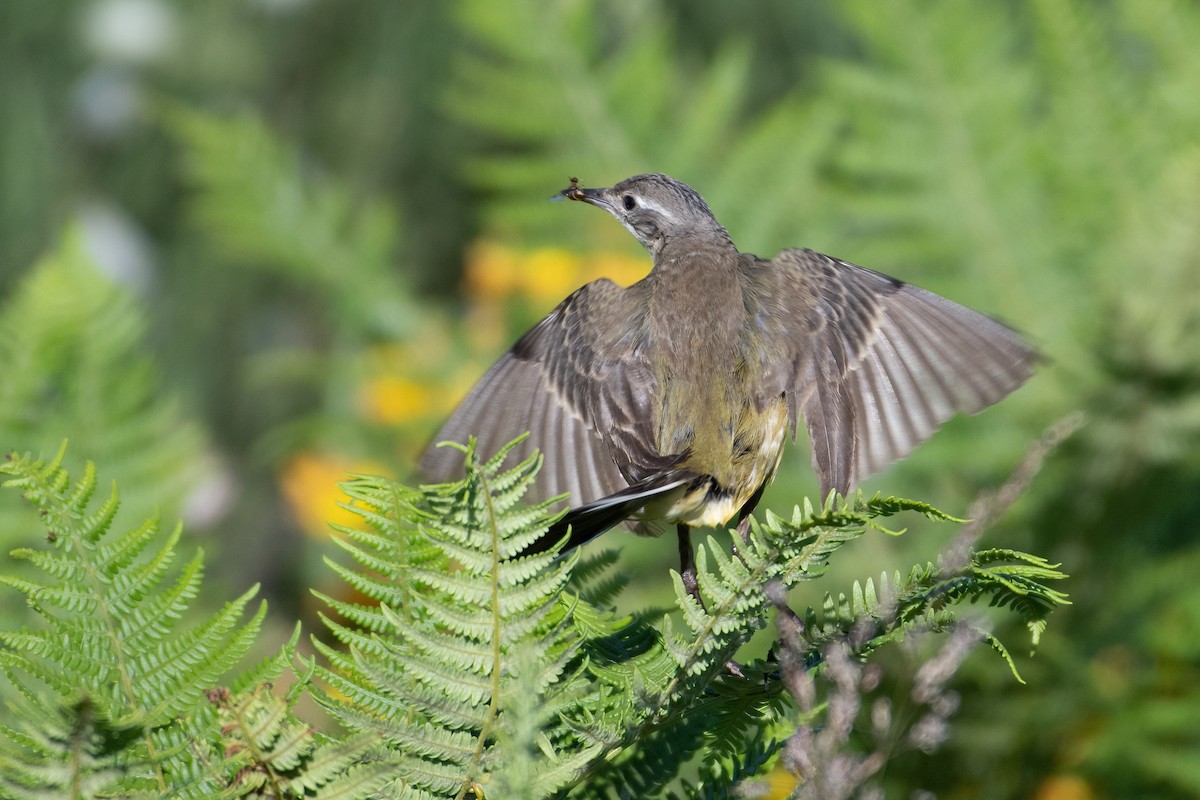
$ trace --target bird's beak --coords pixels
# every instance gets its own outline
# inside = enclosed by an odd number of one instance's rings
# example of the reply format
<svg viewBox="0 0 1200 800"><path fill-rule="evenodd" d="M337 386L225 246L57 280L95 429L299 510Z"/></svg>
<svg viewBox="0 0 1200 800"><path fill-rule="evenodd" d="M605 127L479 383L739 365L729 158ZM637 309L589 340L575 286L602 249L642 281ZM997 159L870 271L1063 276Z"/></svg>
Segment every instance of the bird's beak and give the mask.
<svg viewBox="0 0 1200 800"><path fill-rule="evenodd" d="M567 199L586 202L593 205L607 209L609 204L604 194L606 190L579 187L577 179L572 178L570 186L553 196L551 200Z"/></svg>

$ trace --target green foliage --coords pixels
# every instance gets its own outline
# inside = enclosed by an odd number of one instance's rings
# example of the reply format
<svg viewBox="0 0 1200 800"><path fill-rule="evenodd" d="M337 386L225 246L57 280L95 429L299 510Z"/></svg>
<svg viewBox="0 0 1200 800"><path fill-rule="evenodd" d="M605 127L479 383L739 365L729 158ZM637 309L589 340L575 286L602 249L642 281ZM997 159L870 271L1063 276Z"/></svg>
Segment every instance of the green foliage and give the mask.
<svg viewBox="0 0 1200 800"><path fill-rule="evenodd" d="M1057 606L1069 604L1066 593L1052 589L1048 582L1065 579L1066 575L1040 557L1008 549L991 549L971 553L967 564L950 565L942 561L914 567L907 576L882 574L877 581L854 582L850 596L827 594L820 612L810 609L804 621L807 646L805 661L815 661L828 643L852 637L862 641L858 652L868 653L889 642L901 639L905 631L915 626L930 630L947 630L957 618L951 607L961 601L975 602L985 598L990 606L1012 608L1027 626L1035 649L1045 628L1048 614ZM1005 661L1016 678L1021 680L1015 663L1002 641L985 629L979 633Z"/></svg>
<svg viewBox="0 0 1200 800"><path fill-rule="evenodd" d="M466 477L459 482L416 489L365 475L346 482L347 505L366 527L340 527L341 545L354 564L327 563L363 599L351 603L322 595L333 616L324 621L344 649L315 640L325 665L296 658L298 631L277 655L241 675L232 690L211 687L252 645L266 608L243 620L255 588L188 628L179 624L198 592L203 554L176 568L179 527L164 535L154 519L119 536L110 529L118 504L116 491L93 509L96 474L91 464L74 483L60 464L20 456L1 468L12 487L42 512L50 547L13 552L39 569L39 581L0 574L0 582L23 593L42 619L41 628L0 632L0 666L16 694L7 707L13 721L0 729L0 778L17 797L64 790L78 797L169 794L182 797L464 797L482 792L545 798L572 789L579 797L608 797L632 787L651 794L679 786L680 772L697 756L706 766L692 790L720 797L770 764L786 729L780 675L768 661L735 668L731 661L777 603L769 587L816 579L842 545L882 526L876 520L905 510L949 519L927 504L879 496L796 508L789 520L770 514L735 552L709 539L697 556L702 605L674 577L680 623L669 615L657 627L640 618L619 617L594 601L610 598L618 582L606 576L612 556L594 557L571 579L579 554L520 555L557 517L549 503L526 507L521 501L540 467L539 455L509 467L506 459L515 442L485 461L465 447ZM828 643L851 641L859 658L909 632L950 626L955 604L982 599L1016 608L1038 635L1048 613L1066 598L1046 585L1063 576L1038 559L1008 550L973 553L965 565L917 568L893 589L868 583L850 601L828 602L822 615L808 611L807 669L818 669ZM296 716L297 703L310 691L351 734L321 735ZM290 663L297 678L282 696L271 688Z"/></svg>
<svg viewBox="0 0 1200 800"><path fill-rule="evenodd" d="M383 202L355 199L343 186L305 172L299 155L252 114L213 116L173 105L161 113L167 128L184 148L186 175L195 193L190 204L194 220L226 254L243 264L278 273L323 295L338 316L339 329L363 334L397 336L410 333L417 314L394 269L398 222L395 212Z"/></svg>
<svg viewBox="0 0 1200 800"><path fill-rule="evenodd" d="M264 295L251 311L267 329L282 329L267 342L257 342L244 376L255 399L232 410L238 417L249 412L257 444L273 456L286 457L305 449L334 450L353 458L383 461L429 437L425 418L380 421L364 418L364 395L372 380L418 371L408 360L400 361L398 345L420 335L423 350L454 349L440 319L413 299L413 277L401 256L403 226L391 203L364 193L307 162L305 152L281 136L255 113L219 114L163 102L156 117L179 150L190 227L201 235L202 253L219 261L212 269L238 278L228 302L244 302L240 295L258 288ZM445 359L434 356L419 380L432 395L438 382L445 381ZM207 280L185 279L192 292L207 292Z"/></svg>
<svg viewBox="0 0 1200 800"><path fill-rule="evenodd" d="M705 793L729 788L744 776L748 765L764 763L778 744L768 737L777 732L779 705L778 676L768 663L750 664L738 680L724 674L739 648L765 623L772 604L767 587L776 582L786 588L821 576L836 550L870 530L884 531L877 518L908 510L942 520L953 519L924 503L878 495L868 500L833 498L819 512L806 502L788 520L767 512L764 524L753 524L748 541L731 555L712 538L696 554L702 606L685 591L678 574L673 574L677 600L688 633L678 633L670 617L665 620L660 645L670 657L674 669L659 686L644 686L641 699L657 711L637 728L636 739L643 746L607 765L589 791L600 798L628 785L653 793L671 781L682 765L698 754L709 771ZM895 597L860 591L852 602L827 603L823 614L807 610L805 664L819 669L823 648L835 641L851 641L860 658L914 631L946 629L953 620L952 604L985 598L994 605L1019 605L1033 627L1040 628L1049 612L1066 598L1043 583L1065 577L1035 557L1009 552L1006 560L989 551L961 567L939 571L917 568ZM1012 664L1004 646L992 636L992 645ZM621 682L637 682L639 674L629 670Z"/></svg>
<svg viewBox="0 0 1200 800"><path fill-rule="evenodd" d="M1200 512L1200 339L1197 332L1200 84L1200 8L1188 0L1028 1L983 5L940 0L765 2L748 10L719 2L428 4L369 2L331 9L315 3L134 4L166 14L158 55L128 52L98 34L95 19L124 3L6 4L0 12L0 287L0 436L6 448L51 452L59 441L97 460L124 488L114 531L134 527L156 508L172 519L215 450L236 481L238 505L205 549L238 557L208 572L232 583L260 581L288 607L320 568L277 503L278 455L316 443L347 459L367 454L403 469L440 412L368 428L358 419L368 343L400 344L395 372L437 395L479 373L452 341L471 340L477 358L493 355L519 332L475 312L455 332L428 324L458 282L463 251L479 240L515 242L523 253L558 243L576 252L636 246L611 220L544 202L571 174L597 184L645 170L671 171L700 188L741 245L759 251L804 244L904 277L1011 321L1042 348L1049 360L1029 386L984 418L958 420L878 485L957 508L1005 472L1029 433L1071 408L1085 408L1091 423L1056 456L992 541L1070 564L1073 606L1059 611L1070 637L1047 637L1018 687L995 659L969 662L948 756L888 765L889 797L923 785L941 796L1017 797L1052 793L1057 774L1111 798L1200 795L1186 725L1200 713L1188 569L1195 567L1194 521ZM572 569L573 616L590 670L624 669L621 652L646 653L644 685L663 686L676 665L660 648L658 567L639 563L640 546L626 547L619 572L593 556ZM823 581L799 592L834 639L855 626L853 610L887 612L908 585L916 612L931 620L945 562L927 563L933 526L917 521L913 535L838 552L826 614ZM63 223L95 201L117 210L150 249L150 279L140 305L91 269L96 243ZM71 696L44 717L57 732L110 726L90 697ZM773 757L780 719L757 709L746 732L746 764ZM0 493L0 540L20 547L31 517L12 492ZM673 724L645 735L667 765L710 744L670 733ZM763 505L800 495L810 472L798 447ZM990 614L997 637L1023 636L1020 614ZM7 603L0 627L13 632L36 611ZM611 603L634 607L635 622L612 633ZM387 573L356 564L342 578L367 582ZM523 769L489 783L518 794ZM437 287L443 296L411 302L412 286ZM28 581L34 565L21 561L2 571ZM407 364L411 351L429 354L434 367ZM672 631L691 632L680 609ZM1019 567L1008 558L979 569Z"/></svg>
<svg viewBox="0 0 1200 800"><path fill-rule="evenodd" d="M136 797L295 797L346 798L363 796L386 779L385 764L369 757L375 743L362 739L323 743L292 713L315 668L304 661L290 692L279 698L268 691L295 656L299 628L278 655L240 674L232 690L211 688L253 646L265 614L265 604L245 618L257 586L192 626L181 623L200 590L203 553L181 567L175 564L180 528L163 533L155 519L117 536L110 528L119 503L116 490L95 508L90 507L97 481L91 462L77 482L62 467L63 451L49 463L23 455L0 467L7 488L17 490L39 511L47 531L48 549L19 548L11 555L35 564L42 578L36 581L0 573L0 583L21 592L42 621L41 627L0 631L0 669L4 674L8 716L0 731L0 781L9 796Z"/></svg>
<svg viewBox="0 0 1200 800"><path fill-rule="evenodd" d="M209 695L219 710L218 718L223 739L216 743L220 749L208 755L221 766L220 798L291 798L312 797L324 800L342 800L369 796L389 779L392 766L373 755L378 748L372 739L362 736L339 742L319 741L312 728L294 717L294 705L308 687L313 668L311 662L284 697L272 694L270 684L261 684L234 696L226 690L215 690Z"/></svg>
<svg viewBox="0 0 1200 800"><path fill-rule="evenodd" d="M80 230L70 227L57 248L34 267L0 309L0 438L8 448L47 452L68 436L80 450L100 457L131 490L124 503L126 519L143 519L159 508L178 510L189 492L206 471L202 450L203 437L199 427L164 390L142 342L148 320L129 293L102 275L87 254ZM27 517L15 502L15 494L0 501L0 542L11 543L10 537Z"/></svg>
<svg viewBox="0 0 1200 800"><path fill-rule="evenodd" d="M1086 761L1089 770L1102 774L1107 784L1132 792L1147 778L1177 794L1190 796L1200 792L1200 771L1189 756L1193 743L1193 714L1200 702L1197 674L1200 663L1200 606L1196 606L1200 594L1192 578L1200 564L1200 554L1194 546L1178 554L1167 568L1130 570L1114 589L1108 624L1129 625L1122 612L1128 609L1148 609L1149 619L1122 644L1108 646L1088 667L1094 676L1086 702L1097 715L1108 712L1112 718L1089 734ZM1114 768L1117 763L1127 764L1128 770Z"/></svg>
<svg viewBox="0 0 1200 800"><path fill-rule="evenodd" d="M570 604L562 595L574 558L556 560L554 552L514 560L555 518L547 503L527 508L519 503L541 462L536 456L507 471L501 468L509 447L482 463L468 450L468 477L462 482L416 492L378 478L360 478L344 486L354 509L370 526L370 532L343 531L350 539L342 544L363 569L380 570L377 577L356 575L334 565L355 589L379 604L371 606L331 603L332 609L361 623L363 631L326 618L326 623L348 651L316 643L331 666L320 674L338 696L325 699L326 706L348 728L373 734L393 750L399 790L413 797L461 797L505 760L494 744L506 727L506 699L540 709L532 719L526 711L525 729L510 733L519 741L530 734L529 722L542 726L545 716L577 716L583 699L579 666L568 668L581 642L570 623ZM581 755L597 748L566 726L538 735L539 744L560 763L544 774L528 773L524 796L548 796L577 774Z"/></svg>
<svg viewBox="0 0 1200 800"><path fill-rule="evenodd" d="M146 733L138 723L115 724L103 717L89 700L85 698L71 704L25 707L18 712L17 729L0 728L0 786L5 797L16 798L69 797L82 799L115 796L131 775L147 772L149 765L135 745Z"/></svg>
<svg viewBox="0 0 1200 800"><path fill-rule="evenodd" d="M200 624L185 628L178 623L198 593L202 577L202 553L180 567L175 562L181 527L164 534L154 518L119 535L110 530L120 501L115 490L96 508L89 508L98 481L90 461L81 479L73 483L61 464L65 447L51 463L23 455L0 467L7 488L18 490L41 514L49 546L45 549L19 548L12 555L37 567L37 579L0 575L0 583L19 591L41 619L40 628L0 631L0 666L6 677L6 694L20 694L15 711L57 707L69 729L81 731L81 747L103 731L138 729L134 762L146 765L134 778L164 787L174 760L185 757L180 748L172 745L169 726L196 703L206 687L235 663L253 643L266 610L264 605L246 621L241 620L257 588L251 589ZM68 757L66 750L42 749L47 759ZM23 717L26 728L38 718Z"/></svg>
<svg viewBox="0 0 1200 800"><path fill-rule="evenodd" d="M590 588L606 556L584 570L584 587L566 583L577 556L514 556L554 521L547 504L526 508L518 503L539 465L536 457L506 469L506 450L483 462L467 448L467 476L462 482L413 490L376 478L358 478L344 486L367 530L344 529L342 546L359 568L330 563L354 590L373 602L350 604L322 597L344 621L325 620L346 651L316 643L331 666L320 673L333 692L324 702L348 728L373 734L391 748L401 780L394 789L417 797L464 796L476 783L493 792L489 780L518 796L542 797L572 785L580 797L606 797L630 788L650 795L666 789L694 757L708 765L705 788L731 785L769 762L782 702L778 676L765 661L728 673L730 663L752 634L765 625L772 603L764 588L774 582L787 586L819 577L840 546L882 526L876 520L905 510L948 519L927 504L881 496L849 502L832 498L823 509L797 508L789 520L769 514L734 554L710 539L696 556L703 606L689 595L674 574L681 624L669 615L658 628L639 618L618 618L582 598L608 595ZM915 630L938 630L954 621L953 605L981 599L1018 608L1038 630L1051 609L1066 599L1045 584L1064 576L1037 558L1010 551L986 551L957 568L918 568L884 600L872 590L814 621L809 666L819 666L822 646L858 635L860 657ZM864 619L878 625L863 637Z"/></svg>
<svg viewBox="0 0 1200 800"><path fill-rule="evenodd" d="M797 220L821 215L814 190L818 154L831 145L836 134L833 116L796 96L784 98L763 112L748 107L745 98L752 79L750 42L726 40L707 63L687 63L674 58L675 42L663 9L651 3L602 14L603 4L592 0L549 8L532 0L521 0L499 7L480 0L459 3L459 21L476 46L461 50L457 83L448 103L455 114L503 144L471 161L465 179L488 192L488 221L499 230L518 228L532 238L577 242L596 221L546 204L547 180L562 181L577 174L585 185L605 185L638 172L669 171L722 201L717 207L719 218L738 236L766 245L787 246ZM616 240L617 226L606 226L608 239ZM542 35L527 36L535 22Z"/></svg>

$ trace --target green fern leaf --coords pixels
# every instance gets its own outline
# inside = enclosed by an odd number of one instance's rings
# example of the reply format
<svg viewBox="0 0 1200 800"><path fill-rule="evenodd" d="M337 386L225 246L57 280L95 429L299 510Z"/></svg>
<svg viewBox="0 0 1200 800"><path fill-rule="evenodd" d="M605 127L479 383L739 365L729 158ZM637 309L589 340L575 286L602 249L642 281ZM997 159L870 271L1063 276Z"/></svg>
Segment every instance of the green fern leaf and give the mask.
<svg viewBox="0 0 1200 800"><path fill-rule="evenodd" d="M99 458L129 490L125 493L120 522L145 519L160 509L177 514L188 495L209 470L202 457L204 436L196 422L186 417L161 386L143 344L147 317L128 291L107 279L89 257L80 230L70 225L56 249L34 266L0 308L0 438L8 448L45 452L68 437L78 449ZM28 525L28 512L12 493L0 497L0 543L6 551L17 543L16 535ZM107 528L100 516L118 514L116 505L104 504L84 528L97 531ZM89 498L83 495L66 503L71 507L85 507ZM88 469L67 455L65 464L76 470ZM84 480L77 485L86 492L94 489L95 483Z"/></svg>
<svg viewBox="0 0 1200 800"><path fill-rule="evenodd" d="M924 505L891 498L866 501L860 497L849 503L843 498L831 499L819 513L808 501L786 520L768 511L763 523L754 522L747 542L739 544L736 558L711 537L695 553L702 605L686 592L678 574L672 574L684 632L670 616L664 619L661 635L652 634L635 656L607 665L594 658L590 672L609 686L612 715L623 715L624 729L616 730L595 719L577 722L596 740L604 743L603 754L614 754L591 765L584 796L607 797L632 786L653 795L703 747L715 747L732 770L729 741L711 737L714 718L733 720L749 715L772 719L780 694L778 685L762 692L764 669L751 664L744 680L730 680L735 689L724 691L726 666L752 634L765 624L771 604L762 588L771 580L787 586L819 575L836 549L878 525L876 518L910 508L936 516L938 512Z"/></svg>
<svg viewBox="0 0 1200 800"><path fill-rule="evenodd" d="M202 566L201 553L181 567L174 566L180 528L164 535L154 519L119 536L111 530L118 502L116 488L94 513L88 511L98 478L90 462L81 479L73 483L63 465L65 446L51 463L22 455L0 466L5 488L18 489L41 513L49 534L48 550L22 548L13 554L38 568L40 579L0 575L0 582L21 592L43 622L38 628L0 632L0 665L8 679L8 688L19 692L28 703L24 707L67 707L82 694L99 719L122 729L133 727L140 731L139 743L123 758L148 768L130 778L134 784L144 781L161 789L185 752L180 739L169 732L175 721L203 703L203 693L249 649L260 626L266 606L246 618L246 610L257 589L252 589L197 625L184 629L178 621L198 592Z"/></svg>
<svg viewBox="0 0 1200 800"><path fill-rule="evenodd" d="M410 326L419 316L394 269L393 258L398 227L395 213L383 203L355 198L339 185L304 174L298 154L270 131L260 119L250 115L215 116L178 106L163 107L160 115L167 129L184 146L188 175L197 193L192 197L192 212L198 224L231 256L255 266L280 273L313 287L330 299L343 324L350 329L393 336L411 333Z"/></svg>
<svg viewBox="0 0 1200 800"><path fill-rule="evenodd" d="M55 797L90 798L112 797L131 790L133 776L146 774L151 767L144 755L139 757L134 744L146 735L143 726L137 722L118 724L106 719L91 701L85 697L74 702L59 704L42 704L34 708L19 708L20 730L0 726L0 794L15 799Z"/></svg>
<svg viewBox="0 0 1200 800"><path fill-rule="evenodd" d="M508 449L482 462L471 446L465 450L468 477L460 482L409 490L379 478L360 477L342 487L370 530L342 548L373 578L345 566L335 569L353 587L365 589L377 605L333 603L329 606L347 619L365 621L361 631L327 619L330 632L349 649L345 652L316 641L328 664L319 675L338 695L327 695L322 701L347 727L376 737L390 748L398 787L417 797L460 796L492 771L497 738L507 735L508 698L525 706L532 702L555 718L572 714L586 688L574 663L581 638L569 621L572 606L562 596L576 556L555 560L554 555L511 558L557 518L547 504L528 507L520 502L541 462L536 456L506 468ZM538 752L554 754L553 776L537 777L538 797L551 792L577 775L588 744L570 727L541 731L546 719L538 717ZM530 743L530 730L522 722L523 742Z"/></svg>
<svg viewBox="0 0 1200 800"><path fill-rule="evenodd" d="M293 706L308 678L304 675L285 698L273 695L265 684L238 695L217 692L214 702L218 705L222 736L219 746L224 750L217 758L221 761L223 798L269 797L274 798L359 798L369 796L391 779L391 766L378 756L378 744L366 736L356 736L339 743L317 741L312 728L293 717ZM302 671L311 676L311 668Z"/></svg>
<svg viewBox="0 0 1200 800"><path fill-rule="evenodd" d="M413 491L380 478L359 477L343 486L366 526L341 545L356 566L331 564L348 585L366 593L373 602L326 601L341 620L325 620L343 649L315 642L326 662L319 675L330 690L321 701L348 729L375 737L386 748L395 779L384 792L416 797L463 797L475 788L541 797L571 789L586 797L634 789L659 794L689 760L705 752L711 765L703 790L719 797L750 770L763 768L786 735L781 722L782 690L771 665L749 664L741 679L727 674L728 663L774 608L763 587L772 581L788 586L820 575L837 549L869 530L886 531L879 519L905 510L951 520L926 504L890 497L829 498L819 510L807 502L786 520L768 512L733 553L711 537L696 550L700 603L673 573L679 609L656 629L640 617L617 618L584 600L613 557L600 556L571 581L578 554L520 556L521 544L538 538L558 515L546 504L526 508L520 501L541 464L538 455L509 466L510 447L483 461L465 446L466 479ZM1058 575L1051 565L1011 551L987 551L965 570L945 575L933 564L914 569L907 578L884 576L855 584L848 595L827 598L825 613L808 612L812 649L803 656L813 669L821 667L820 643L844 637L853 628L862 654L916 629L946 627L954 620L953 604L986 596L1024 605L1032 620L1043 620L1052 604L1046 582ZM753 757L743 757L735 742L751 740Z"/></svg>
<svg viewBox="0 0 1200 800"><path fill-rule="evenodd" d="M915 630L943 630L956 619L952 606L965 602L973 603L985 599L993 606L1014 608L1027 625L1034 649L1053 609L1070 602L1065 594L1050 585L1067 576L1042 558L1012 550L996 548L972 553L967 564L952 568L933 564L917 565L905 578L881 576L876 590L874 581L855 582L850 596L826 594L821 612L810 609L804 614L806 661L817 665L827 643L844 639L855 630L859 655L864 655ZM1009 651L996 636L976 626L981 637L1006 663L1018 681L1022 680Z"/></svg>

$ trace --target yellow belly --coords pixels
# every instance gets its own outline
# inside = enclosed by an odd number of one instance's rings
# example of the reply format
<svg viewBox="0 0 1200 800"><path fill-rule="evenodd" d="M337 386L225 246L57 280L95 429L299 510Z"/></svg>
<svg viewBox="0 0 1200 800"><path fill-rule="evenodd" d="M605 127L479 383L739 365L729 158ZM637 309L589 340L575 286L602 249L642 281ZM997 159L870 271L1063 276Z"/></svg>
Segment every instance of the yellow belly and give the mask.
<svg viewBox="0 0 1200 800"><path fill-rule="evenodd" d="M722 526L729 522L763 484L770 481L778 468L788 427L786 403L781 400L767 409L753 421L756 431L761 431L761 439L756 434L757 446L745 454L731 453L730 458L731 469L723 482L726 492L713 493L711 486L705 485L674 498L667 508L655 515L667 521L697 527Z"/></svg>

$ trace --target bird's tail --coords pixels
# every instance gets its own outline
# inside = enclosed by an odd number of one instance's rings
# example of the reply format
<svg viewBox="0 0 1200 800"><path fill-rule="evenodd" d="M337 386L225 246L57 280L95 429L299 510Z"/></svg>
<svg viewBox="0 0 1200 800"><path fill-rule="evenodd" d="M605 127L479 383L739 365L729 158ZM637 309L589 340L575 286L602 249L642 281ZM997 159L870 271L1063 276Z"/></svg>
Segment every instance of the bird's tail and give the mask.
<svg viewBox="0 0 1200 800"><path fill-rule="evenodd" d="M681 493L698 478L695 474L680 469L656 474L645 480L618 492L572 509L561 519L550 527L546 533L527 548L522 554L541 553L567 537L562 553L584 544L628 519L636 517L644 507L666 501L673 494Z"/></svg>

